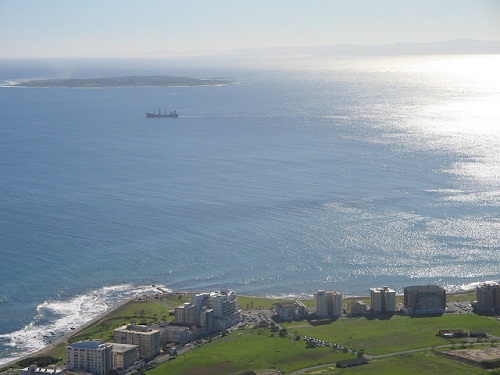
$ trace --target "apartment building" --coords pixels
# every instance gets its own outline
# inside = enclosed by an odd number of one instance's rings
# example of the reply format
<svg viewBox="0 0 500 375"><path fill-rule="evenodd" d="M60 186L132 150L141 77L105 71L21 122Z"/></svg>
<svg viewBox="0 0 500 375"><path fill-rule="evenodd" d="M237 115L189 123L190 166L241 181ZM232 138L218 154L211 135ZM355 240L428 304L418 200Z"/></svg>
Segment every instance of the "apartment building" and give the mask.
<svg viewBox="0 0 500 375"><path fill-rule="evenodd" d="M370 311L377 313L394 313L396 310L396 295L395 291L386 286L380 288L370 288Z"/></svg>
<svg viewBox="0 0 500 375"><path fill-rule="evenodd" d="M208 305L207 307L213 310L213 316L214 330L218 331L222 331L235 325L241 322L241 316L237 302L237 296L235 292L227 289L216 292L211 292L208 301Z"/></svg>
<svg viewBox="0 0 500 375"><path fill-rule="evenodd" d="M128 369L132 367L136 364L139 359L139 354L138 345L112 343L112 359L113 357L112 366L113 368L119 370L124 370Z"/></svg>
<svg viewBox="0 0 500 375"><path fill-rule="evenodd" d="M274 304L274 309L277 316L279 320L284 321L298 320L306 318L308 314L308 309L301 301L297 300L293 303L278 303Z"/></svg>
<svg viewBox="0 0 500 375"><path fill-rule="evenodd" d="M175 325L168 325L165 327L160 328L162 335L162 343L166 345L168 343L173 342L177 344L184 344L190 342L194 336L191 328L185 326Z"/></svg>
<svg viewBox="0 0 500 375"><path fill-rule="evenodd" d="M202 322L203 324L204 319L207 320L203 316L202 312L207 310L207 307L209 303L210 293L200 293L193 296L192 296L190 301L195 307L195 324L199 326L203 326Z"/></svg>
<svg viewBox="0 0 500 375"><path fill-rule="evenodd" d="M113 340L115 343L137 345L139 350L139 357L146 360L152 359L160 353L160 331L143 325L134 325L130 324L121 327L114 330Z"/></svg>
<svg viewBox="0 0 500 375"><path fill-rule="evenodd" d="M479 313L488 314L496 313L500 312L500 284L496 283L486 283L476 288L476 298L477 300L474 305L474 309Z"/></svg>
<svg viewBox="0 0 500 375"><path fill-rule="evenodd" d="M196 315L197 308L193 303L187 302L182 305L175 307L175 322L178 324L187 325L185 326L196 325L199 321L199 316L196 320L197 314Z"/></svg>
<svg viewBox="0 0 500 375"><path fill-rule="evenodd" d="M275 305L274 303L274 308L275 312L278 317L279 320L284 322L291 321L295 318L296 314L296 307L294 303L276 303Z"/></svg>
<svg viewBox="0 0 500 375"><path fill-rule="evenodd" d="M442 288L436 285L426 285L422 286L410 286L404 288L404 308L408 315L413 316L441 315L445 312L446 306L446 291Z"/></svg>
<svg viewBox="0 0 500 375"><path fill-rule="evenodd" d="M69 370L73 371L90 373L94 375L108 375L110 370L112 369L112 344L106 343L100 340L88 340L74 343L66 346L66 365Z"/></svg>
<svg viewBox="0 0 500 375"><path fill-rule="evenodd" d="M353 316L360 316L365 314L367 310L368 305L364 302L360 301L353 301L347 304L347 313Z"/></svg>
<svg viewBox="0 0 500 375"><path fill-rule="evenodd" d="M319 290L314 293L314 300L315 312L320 318L337 317L342 316L343 312L342 301L342 293L335 291L331 291Z"/></svg>

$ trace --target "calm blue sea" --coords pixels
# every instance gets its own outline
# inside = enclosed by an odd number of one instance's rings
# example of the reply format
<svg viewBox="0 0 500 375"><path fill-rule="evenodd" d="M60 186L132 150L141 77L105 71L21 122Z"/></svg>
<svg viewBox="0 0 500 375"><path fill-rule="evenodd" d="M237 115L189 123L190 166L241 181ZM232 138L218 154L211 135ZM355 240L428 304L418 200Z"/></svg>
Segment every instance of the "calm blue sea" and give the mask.
<svg viewBox="0 0 500 375"><path fill-rule="evenodd" d="M401 292L404 286L434 283L453 291L500 277L500 84L496 69L500 56L383 58L284 70L144 68L65 66L0 63L0 81L27 78L139 74L169 74L202 77L231 77L236 84L212 87L61 89L0 88L0 363L43 347L50 338L91 319L114 303L159 283L173 290L210 291L228 287L240 294L279 296L312 294L317 289L337 290L350 295L367 295L370 287L387 285ZM179 119L146 119L145 112L160 108L179 111Z"/></svg>

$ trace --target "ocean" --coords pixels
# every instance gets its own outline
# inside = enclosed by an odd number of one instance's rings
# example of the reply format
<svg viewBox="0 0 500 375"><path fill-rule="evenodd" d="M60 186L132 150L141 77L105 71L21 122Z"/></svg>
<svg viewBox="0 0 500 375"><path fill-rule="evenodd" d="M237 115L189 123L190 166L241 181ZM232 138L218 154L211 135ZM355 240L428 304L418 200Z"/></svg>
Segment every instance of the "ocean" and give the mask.
<svg viewBox="0 0 500 375"><path fill-rule="evenodd" d="M499 55L390 57L324 60L316 65L282 69L177 66L157 64L153 67L113 64L77 65L0 62L0 83L15 79L164 74L205 78L226 77L236 81L231 85L196 87L150 87L82 89L0 88L0 364L41 348L52 339L89 320L121 300L151 290L153 283L175 291L211 291L227 288L248 295L308 297L317 289L338 290L347 295L367 295L370 287L389 286L401 293L405 286L433 283L452 291L471 288L485 281L500 280L500 100ZM144 113L160 109L179 111L178 119L147 119Z"/></svg>

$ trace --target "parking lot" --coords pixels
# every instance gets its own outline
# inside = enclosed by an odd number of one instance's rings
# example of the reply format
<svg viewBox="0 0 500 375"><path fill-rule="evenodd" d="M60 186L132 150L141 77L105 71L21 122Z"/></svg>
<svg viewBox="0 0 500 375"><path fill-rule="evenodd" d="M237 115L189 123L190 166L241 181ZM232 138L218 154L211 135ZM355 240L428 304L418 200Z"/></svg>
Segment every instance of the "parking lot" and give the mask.
<svg viewBox="0 0 500 375"><path fill-rule="evenodd" d="M446 313L468 314L472 313L473 310L472 301L452 301L447 303L446 308Z"/></svg>

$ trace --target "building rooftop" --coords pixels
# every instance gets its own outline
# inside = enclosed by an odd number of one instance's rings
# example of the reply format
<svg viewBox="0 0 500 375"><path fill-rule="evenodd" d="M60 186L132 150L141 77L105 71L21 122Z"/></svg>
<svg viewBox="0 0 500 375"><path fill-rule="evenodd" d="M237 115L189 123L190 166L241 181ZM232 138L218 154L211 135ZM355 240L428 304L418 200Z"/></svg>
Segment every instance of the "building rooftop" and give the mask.
<svg viewBox="0 0 500 375"><path fill-rule="evenodd" d="M101 340L85 340L87 341L82 341L71 344L69 346L76 349L97 349L101 347L101 345L104 345L104 342Z"/></svg>
<svg viewBox="0 0 500 375"><path fill-rule="evenodd" d="M405 291L445 291L444 288L441 287L436 285L422 285L418 286L409 286L404 288Z"/></svg>
<svg viewBox="0 0 500 375"><path fill-rule="evenodd" d="M117 343L108 343L113 346L112 347L113 352L118 353L123 353L135 348L138 348L138 345L125 344Z"/></svg>

